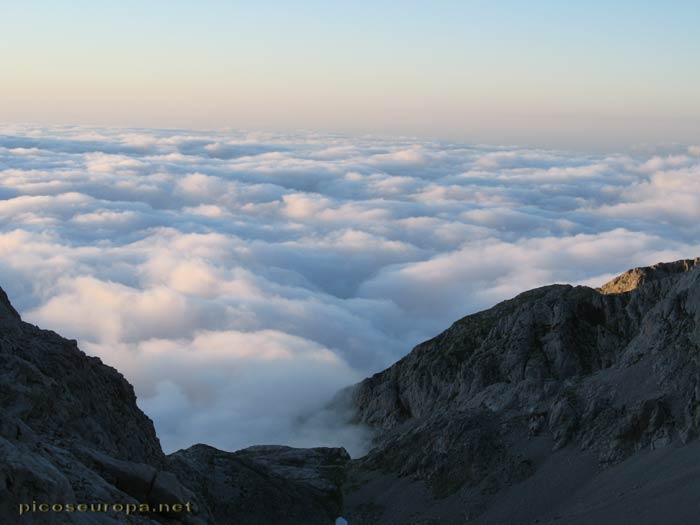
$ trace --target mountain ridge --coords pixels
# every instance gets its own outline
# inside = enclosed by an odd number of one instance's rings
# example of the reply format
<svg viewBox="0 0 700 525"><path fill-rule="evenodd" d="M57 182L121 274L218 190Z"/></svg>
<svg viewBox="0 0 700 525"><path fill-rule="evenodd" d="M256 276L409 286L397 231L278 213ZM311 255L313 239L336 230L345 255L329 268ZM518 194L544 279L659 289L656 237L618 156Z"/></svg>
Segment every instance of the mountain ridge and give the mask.
<svg viewBox="0 0 700 525"><path fill-rule="evenodd" d="M76 342L24 322L0 289L0 515L5 523L268 524L323 524L340 515L360 524L502 523L687 523L696 517L695 494L700 488L700 468L692 461L700 447L700 258L631 269L598 288L557 284L538 288L456 321L447 330L422 343L390 367L341 392L334 403L352 412L354 422L375 429L374 445L365 456L351 460L344 448L299 449L267 445L229 453L201 444L165 456L150 419L137 407L133 389L119 372L79 350ZM33 500L53 502L90 501L160 504L191 503L194 511L185 515L167 511L127 517L120 513L28 514L18 517L18 505Z"/></svg>
<svg viewBox="0 0 700 525"><path fill-rule="evenodd" d="M623 293L631 291L648 282L665 278L673 274L684 273L689 271L700 265L700 257L693 259L684 259L676 261L660 263L646 267L638 267L627 271L619 275L603 285L595 289L604 294Z"/></svg>
<svg viewBox="0 0 700 525"><path fill-rule="evenodd" d="M138 408L133 388L117 370L80 351L76 342L22 321L4 292L0 291L0 518L6 524L173 524L194 525L235 523L260 524L279 523L293 525L329 523L339 514L342 499L340 488L348 455L343 448L296 449L279 446L258 447L230 453L199 445L165 456L151 420ZM95 512L19 512L20 504L29 507L34 503L47 505L108 504L152 506L157 512L126 515L123 511ZM173 512L169 507L176 504L189 504L192 512Z"/></svg>
<svg viewBox="0 0 700 525"><path fill-rule="evenodd" d="M345 491L349 516L363 523L520 523L555 521L550 508L562 504L561 514L576 523L573 509L579 502L548 500L535 510L520 502L503 515L502 494L527 489L529 483L543 483L538 475L565 453L593 472L621 472L627 460L646 451L693 444L700 433L700 269L697 258L628 271L597 290L585 286L552 285L530 290L486 310L461 318L438 336L416 346L412 352L387 369L350 388L343 397L355 408L356 421L376 429L377 436L370 454L351 463L349 485L360 487ZM587 522L616 523L592 510ZM406 483L401 495L393 493L392 484ZM652 519L637 515L635 523L658 523ZM700 471L693 477L700 491ZM576 490L591 489L582 481ZM372 495L361 487L372 486ZM563 465L554 469L562 476Z"/></svg>

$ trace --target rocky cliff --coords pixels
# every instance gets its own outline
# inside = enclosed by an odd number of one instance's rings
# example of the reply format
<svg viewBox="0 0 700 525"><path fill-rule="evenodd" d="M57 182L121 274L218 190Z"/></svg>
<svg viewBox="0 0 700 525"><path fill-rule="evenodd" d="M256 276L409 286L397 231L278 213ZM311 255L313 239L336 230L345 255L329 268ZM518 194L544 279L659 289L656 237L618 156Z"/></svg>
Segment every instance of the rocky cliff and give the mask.
<svg viewBox="0 0 700 525"><path fill-rule="evenodd" d="M117 371L80 351L75 342L23 322L0 289L0 524L107 524L116 523L151 524L316 524L331 524L340 511L342 498L340 489L349 455L342 449L294 449L286 447L257 447L229 454L200 444L167 457L163 454L152 423L137 406L133 388ZM149 505L149 513L126 514L122 509L94 512L78 511L77 504ZM34 505L60 505L60 512L32 510ZM173 512L170 505L190 503L191 512ZM27 506L23 515L18 514L21 505Z"/></svg>
<svg viewBox="0 0 700 525"><path fill-rule="evenodd" d="M117 371L82 353L74 342L23 322L0 290L0 516L2 523L266 524L329 524L342 514L353 524L458 524L594 523L677 524L697 521L700 486L700 291L700 260L694 259L631 270L598 289L560 284L536 289L458 321L440 335L421 344L392 367L341 393L336 403L348 403L356 423L374 428L376 438L367 456L351 460L343 449L262 446L229 453L202 444L164 456L150 420L136 406L133 389ZM115 502L148 505L191 503L192 512L178 513L168 509L128 516L121 512L27 512L20 518L18 508L31 503Z"/></svg>
<svg viewBox="0 0 700 525"><path fill-rule="evenodd" d="M346 514L362 523L688 523L696 520L698 510L693 491L700 491L700 463L685 463L697 452L700 429L700 266L697 258L632 270L596 290L582 286L554 285L529 291L490 309L459 320L440 335L420 345L393 366L344 393L355 408L357 420L377 429L376 444L367 456L351 463L346 492Z"/></svg>

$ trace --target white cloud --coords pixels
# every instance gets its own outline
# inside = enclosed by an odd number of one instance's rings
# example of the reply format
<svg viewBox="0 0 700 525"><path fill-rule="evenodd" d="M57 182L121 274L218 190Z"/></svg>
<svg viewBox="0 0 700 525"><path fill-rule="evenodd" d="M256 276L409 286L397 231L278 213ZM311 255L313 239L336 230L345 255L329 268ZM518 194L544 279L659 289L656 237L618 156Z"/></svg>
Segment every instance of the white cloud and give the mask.
<svg viewBox="0 0 700 525"><path fill-rule="evenodd" d="M228 450L255 443L345 444L358 451L366 435L342 425L320 409L337 389L383 368L458 318L532 287L553 282L597 284L630 267L700 254L697 223L700 218L700 159L695 145L670 155L647 154L599 156L504 147L477 147L421 141L300 134L126 130L73 127L16 127L0 129L0 282L27 319L80 340L82 348L121 369L134 384L141 404L153 418L167 449L204 441Z"/></svg>

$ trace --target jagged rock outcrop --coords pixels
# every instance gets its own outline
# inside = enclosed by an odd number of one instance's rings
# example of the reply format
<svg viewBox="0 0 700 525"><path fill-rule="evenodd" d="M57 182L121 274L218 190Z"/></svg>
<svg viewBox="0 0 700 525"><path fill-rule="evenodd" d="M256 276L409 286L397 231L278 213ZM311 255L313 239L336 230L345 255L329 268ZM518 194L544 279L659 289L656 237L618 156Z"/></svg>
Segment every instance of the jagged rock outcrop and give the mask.
<svg viewBox="0 0 700 525"><path fill-rule="evenodd" d="M343 449L295 449L283 447L258 447L231 454L200 445L165 457L150 419L137 407L133 389L120 373L78 350L77 343L23 322L4 292L0 289L0 524L156 524L211 525L279 523L284 524L328 524L337 516L342 502L341 485L348 456ZM150 504L159 511L150 513L98 512L26 512L20 517L19 506L36 503L53 505L118 503L124 505ZM169 506L190 503L192 512L173 511Z"/></svg>
<svg viewBox="0 0 700 525"><path fill-rule="evenodd" d="M355 408L357 421L377 429L376 443L368 455L352 462L346 490L346 515L362 523L544 523L559 517L566 523L618 523L589 501L566 494L536 503L534 487L546 487L546 476L583 476L570 489L591 493L601 472L627 480L617 488L623 492L635 484L625 476L629 465L659 450L688 449L700 436L700 266L698 258L631 270L597 290L581 286L555 285L529 291L490 309L459 320L443 333L420 345L393 366L343 393ZM634 512L638 500L619 498L630 509L626 519L636 523L658 523L659 514ZM685 481L700 490L700 467ZM669 513L663 523L682 523ZM673 512L688 512L687 503ZM650 481L648 472L636 479Z"/></svg>
<svg viewBox="0 0 700 525"><path fill-rule="evenodd" d="M597 289L600 293L609 294L622 293L633 290L647 282L664 278L675 274L687 272L700 265L700 258L675 261L668 263L661 263L647 267L638 267L623 273L604 285Z"/></svg>
<svg viewBox="0 0 700 525"><path fill-rule="evenodd" d="M196 515L187 515L178 523L207 523L208 515L196 496L165 470L165 458L151 421L137 406L134 390L119 372L80 351L75 342L23 322L3 291L0 295L0 456L0 515L3 523L165 523L170 521L167 515L142 515L127 517L122 513L52 512L28 512L19 517L19 505L39 504L60 505L84 503L156 504L174 501L190 501L199 507Z"/></svg>

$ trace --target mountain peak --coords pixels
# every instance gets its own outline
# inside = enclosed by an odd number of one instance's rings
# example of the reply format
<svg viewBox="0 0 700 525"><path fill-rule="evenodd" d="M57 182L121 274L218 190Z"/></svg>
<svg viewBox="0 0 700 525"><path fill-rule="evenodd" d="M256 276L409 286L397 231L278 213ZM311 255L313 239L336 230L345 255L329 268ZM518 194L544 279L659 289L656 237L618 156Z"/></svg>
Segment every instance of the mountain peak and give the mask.
<svg viewBox="0 0 700 525"><path fill-rule="evenodd" d="M108 523L204 525L224 523L306 525L331 523L340 511L342 501L340 489L344 466L350 458L343 449L296 449L270 446L247 449L237 454L219 451L211 447L198 446L167 456L163 453L152 422L137 406L133 388L119 372L79 350L76 342L22 321L4 291L0 288L0 523L14 525L37 523ZM31 501L43 503L106 503L138 502L156 510L150 514L128 515L118 512L93 517L81 512L51 516L43 514L19 516L17 508ZM170 513L168 505L192 503L192 513Z"/></svg>
<svg viewBox="0 0 700 525"><path fill-rule="evenodd" d="M21 319L20 315L11 303L5 291L0 287L0 318L8 318L20 321Z"/></svg>
<svg viewBox="0 0 700 525"><path fill-rule="evenodd" d="M380 525L396 523L526 523L609 524L631 521L644 525L694 522L697 513L695 496L700 490L700 467L694 459L700 451L700 289L700 257L630 270L596 290L585 286L553 285L535 289L459 320L436 337L422 343L393 366L342 392L356 422L371 427L376 434L371 451L354 461L340 448L297 449L280 446L258 446L231 453L200 444L165 456L150 420L138 407L132 386L115 370L80 351L76 343L22 321L0 289L0 478L22 482L0 484L0 522L19 525L18 504L28 501L121 501L126 498L148 503L193 502L193 515L175 516L167 512L140 516L137 522L119 515L113 523L204 525L225 523L303 525L331 523L341 513L353 523Z"/></svg>
<svg viewBox="0 0 700 525"><path fill-rule="evenodd" d="M377 433L370 453L350 464L343 515L354 521L373 524L430 522L445 523L523 523L611 524L629 520L647 525L663 522L685 523L695 511L676 494L700 491L700 468L685 463L700 450L700 408L697 401L700 390L700 363L696 358L700 345L700 259L690 259L631 270L597 290L583 286L554 285L535 289L459 320L439 335L422 343L391 367L347 390L358 421L373 427ZM646 506L647 500L662 500L653 510Z"/></svg>
<svg viewBox="0 0 700 525"><path fill-rule="evenodd" d="M646 267L638 267L627 271L608 282L597 289L601 294L617 294L631 291L648 282L659 280L674 274L684 273L692 270L700 265L700 257L693 259L686 259L670 262L664 262Z"/></svg>

